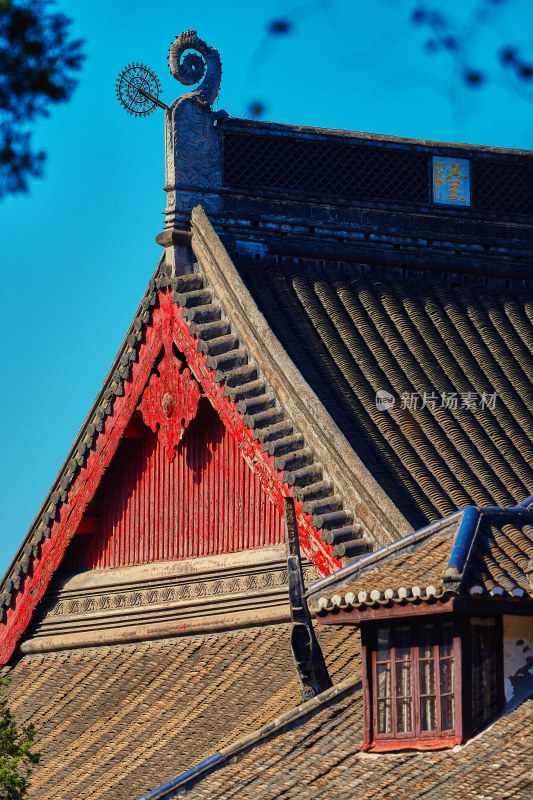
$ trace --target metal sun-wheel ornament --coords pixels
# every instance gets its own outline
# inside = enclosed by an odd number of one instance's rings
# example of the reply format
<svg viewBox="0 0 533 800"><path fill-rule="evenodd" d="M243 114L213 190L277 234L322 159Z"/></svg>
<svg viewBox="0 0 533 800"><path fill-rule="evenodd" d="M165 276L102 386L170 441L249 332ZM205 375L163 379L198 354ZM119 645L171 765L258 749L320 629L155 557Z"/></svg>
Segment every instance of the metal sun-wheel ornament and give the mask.
<svg viewBox="0 0 533 800"><path fill-rule="evenodd" d="M129 114L139 117L147 117L158 107L165 109L169 108L157 98L161 90L161 85L157 75L144 64L133 63L126 66L119 74L116 84L116 93L119 101Z"/></svg>

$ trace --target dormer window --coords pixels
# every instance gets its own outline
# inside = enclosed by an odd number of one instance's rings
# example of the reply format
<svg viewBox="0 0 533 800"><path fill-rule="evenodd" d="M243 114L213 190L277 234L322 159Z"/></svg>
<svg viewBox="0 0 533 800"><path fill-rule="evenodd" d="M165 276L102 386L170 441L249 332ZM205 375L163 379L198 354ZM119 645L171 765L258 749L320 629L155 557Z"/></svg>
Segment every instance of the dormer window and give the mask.
<svg viewBox="0 0 533 800"><path fill-rule="evenodd" d="M530 692L530 643L533 639L532 546L533 495L518 506L506 508L467 508L360 559L317 583L316 618L323 624L359 624L361 631L364 732L363 749L380 751L447 748L466 741L492 723L505 707L524 692Z"/></svg>
<svg viewBox="0 0 533 800"><path fill-rule="evenodd" d="M441 742L442 738L456 737L456 710L455 667L456 655L452 621L409 624L401 623L386 625L378 625L373 632L374 642L370 646L371 655L372 741L376 748L386 749L397 740L421 740L426 745L446 746L447 742Z"/></svg>
<svg viewBox="0 0 533 800"><path fill-rule="evenodd" d="M422 749L447 748L464 741L482 728L501 711L504 703L501 660L502 648L501 619L491 616L465 616L453 613L419 615L415 620L402 617L391 620L361 616L364 716L364 749L387 751L407 748Z"/></svg>

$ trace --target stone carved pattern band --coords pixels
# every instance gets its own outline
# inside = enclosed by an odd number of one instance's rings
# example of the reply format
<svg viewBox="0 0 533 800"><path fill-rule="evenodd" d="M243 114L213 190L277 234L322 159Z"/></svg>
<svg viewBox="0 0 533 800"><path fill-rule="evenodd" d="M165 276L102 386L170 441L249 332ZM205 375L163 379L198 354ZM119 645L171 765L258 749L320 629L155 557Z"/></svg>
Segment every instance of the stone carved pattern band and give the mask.
<svg viewBox="0 0 533 800"><path fill-rule="evenodd" d="M47 618L69 617L117 609L133 608L139 606L186 604L199 598L213 598L239 594L262 593L266 590L278 590L287 585L287 571L285 566L260 572L197 580L179 580L169 584L156 586L107 589L89 594L82 591L70 597L65 597L60 594L48 604L43 611L45 625ZM316 577L316 571L310 566L304 569L305 582L310 584Z"/></svg>

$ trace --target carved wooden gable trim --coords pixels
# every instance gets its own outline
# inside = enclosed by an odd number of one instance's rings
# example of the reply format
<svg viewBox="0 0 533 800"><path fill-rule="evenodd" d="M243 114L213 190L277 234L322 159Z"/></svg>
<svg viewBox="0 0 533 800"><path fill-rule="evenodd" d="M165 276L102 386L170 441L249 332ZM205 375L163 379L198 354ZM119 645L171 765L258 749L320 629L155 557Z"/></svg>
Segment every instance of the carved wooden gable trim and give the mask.
<svg viewBox="0 0 533 800"><path fill-rule="evenodd" d="M197 413L201 393L197 383L192 377L189 369L183 366L173 353L172 339L169 327L164 327L164 353L157 372L152 374L139 406L144 422L154 433L158 432L159 438L165 448L167 459L171 462L186 429Z"/></svg>
<svg viewBox="0 0 533 800"><path fill-rule="evenodd" d="M283 497L292 495L294 489L283 482L283 471L275 468L273 459L253 437L234 401L224 395L224 387L215 381L216 370L207 367L205 355L197 351L198 340L190 332L190 322L184 317L180 308L172 302L172 290L162 289L154 299L155 307L151 313L145 308L146 325L138 332L140 339L135 358L127 370L127 377L116 386L112 394L106 389L102 395L110 413L101 423L99 432L92 424L91 445L77 445L77 458L72 467L74 474L69 487L54 500L53 513L48 516L44 534L35 532L25 568L18 568L16 582L8 576L4 582L3 591L6 598L4 620L0 634L0 664L8 661L31 620L36 606L43 597L52 576L60 564L70 541L76 533L88 505L92 501L104 474L112 460L126 428L140 402L140 409L150 426L157 429L171 460L184 430L194 415L201 392L206 395L249 465L259 478L262 487L281 515L283 511ZM296 500L302 549L323 575L339 567L340 562L331 555L331 547L321 542L310 515L303 512L303 503ZM187 367L180 366L172 353L172 343L185 356ZM154 367L163 347L163 356L155 374Z"/></svg>

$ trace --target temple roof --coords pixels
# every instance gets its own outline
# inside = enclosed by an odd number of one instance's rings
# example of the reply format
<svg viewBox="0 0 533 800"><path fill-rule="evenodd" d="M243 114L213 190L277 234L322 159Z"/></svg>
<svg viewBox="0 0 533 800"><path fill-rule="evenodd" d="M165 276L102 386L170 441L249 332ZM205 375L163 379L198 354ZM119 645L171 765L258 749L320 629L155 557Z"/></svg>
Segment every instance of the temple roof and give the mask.
<svg viewBox="0 0 533 800"><path fill-rule="evenodd" d="M211 110L221 79L219 55L189 30L171 48L171 71L191 71L191 46L205 56L207 73L201 85L169 106L166 117L166 222L157 242L166 248L110 371L54 483L0 587L3 618L0 661L9 663L11 706L21 722L34 721L43 761L30 786L35 799L172 797L185 786L189 797L329 797L450 796L460 782L462 797L484 797L489 768L492 794L530 797L531 700L497 721L491 730L457 751L362 757L358 635L353 627L321 629L319 636L334 686L303 705L290 649L291 627L282 623L259 626L253 609L233 623L213 607L201 619L203 635L190 634L180 609L143 627L143 605L135 617L105 616L105 597L95 619L71 619L72 626L108 627L117 644L90 649L84 638L48 639L55 622L34 620L35 648L78 647L45 655L22 656L16 649L48 587L107 470L162 353L185 361L199 392L209 401L277 510L293 495L302 550L326 578L311 588L326 613L367 605L485 594L524 603L531 594L532 525L530 507L515 507L533 492L533 334L531 154L527 153L235 120ZM453 174L464 168L465 197L439 198L439 179L447 162ZM200 782L184 777L165 789L160 783L206 759ZM132 605L160 595L146 585L143 596L132 583L128 590ZM97 603L90 589L85 610L92 614ZM213 593L226 590L212 573ZM49 614L64 604L53 596Z"/></svg>
<svg viewBox="0 0 533 800"><path fill-rule="evenodd" d="M278 484L278 492L295 494L304 550L324 574L341 564L334 558L352 557L387 544L468 504L506 506L521 501L533 491L533 293L528 283L487 278L343 264L240 252L229 240L227 250L204 212L198 207L192 213L191 235L185 236L197 260L194 273L174 277L163 259L153 278L114 365L43 507L2 584L2 598L6 609L33 566L76 479L106 432L106 421L129 384L133 368L164 292L171 291L175 317L182 331L181 346L196 377L210 387L210 401L246 432L250 458ZM523 539L520 532L511 534L512 546Z"/></svg>
<svg viewBox="0 0 533 800"><path fill-rule="evenodd" d="M319 250L315 262L298 259L238 259L238 269L270 326L374 478L416 529L467 505L508 505L522 500L533 491L533 288L504 285L503 281L465 281L454 275L436 275L363 267L355 264L321 263ZM380 408L375 397L381 391L384 403Z"/></svg>

